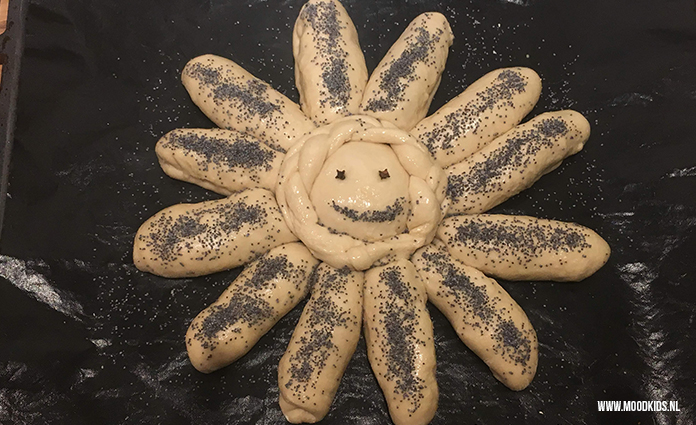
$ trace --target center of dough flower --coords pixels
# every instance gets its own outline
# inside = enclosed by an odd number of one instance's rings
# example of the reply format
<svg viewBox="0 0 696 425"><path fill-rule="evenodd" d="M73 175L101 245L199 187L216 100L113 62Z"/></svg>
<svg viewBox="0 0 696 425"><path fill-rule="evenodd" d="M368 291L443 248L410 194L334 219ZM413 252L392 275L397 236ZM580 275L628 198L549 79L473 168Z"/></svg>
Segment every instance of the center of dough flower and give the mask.
<svg viewBox="0 0 696 425"><path fill-rule="evenodd" d="M338 233L343 233L362 240L371 242L392 237L406 230L408 216L410 212L409 175L403 167L390 145L362 142L347 142L327 159L313 186L310 197L319 218L319 223Z"/></svg>
<svg viewBox="0 0 696 425"><path fill-rule="evenodd" d="M338 268L346 266L356 270L361 270L399 258L408 258L415 250L431 241L447 209L445 194L447 179L443 170L434 163L427 150L407 132L399 129L392 124L371 117L355 115L341 119L313 131L304 136L288 151L280 171L276 194L279 205L288 225L295 235L304 242L316 257Z"/></svg>

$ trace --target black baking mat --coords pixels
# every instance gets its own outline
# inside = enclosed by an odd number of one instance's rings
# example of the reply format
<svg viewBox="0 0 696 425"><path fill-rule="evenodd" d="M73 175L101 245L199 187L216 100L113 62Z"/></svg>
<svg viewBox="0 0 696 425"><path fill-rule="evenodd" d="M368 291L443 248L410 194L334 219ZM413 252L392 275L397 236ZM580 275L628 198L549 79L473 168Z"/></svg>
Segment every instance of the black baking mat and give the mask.
<svg viewBox="0 0 696 425"><path fill-rule="evenodd" d="M153 148L157 138L175 127L212 126L190 101L178 78L185 61L204 52L228 56L296 101L290 33L302 1L167 0L139 1L35 0L29 6L7 204L0 248L0 424L161 424L285 423L277 403L276 368L301 310L295 309L267 334L249 354L231 366L209 375L198 374L188 362L182 338L190 320L221 293L240 270L194 279L167 280L138 272L131 263L131 245L135 231L146 218L168 205L217 198L213 193L166 177L158 167ZM527 312L540 340L539 372L529 388L516 394L502 386L460 341L442 315L431 307L437 344L440 407L433 423L692 424L696 405L695 279L696 221L696 19L693 1L592 0L344 1L357 29L371 70L411 19L422 11L437 10L448 16L456 37L434 106L439 107L477 77L498 66L527 65L541 73L545 89L534 113L571 107L585 113L594 129L586 148L526 191L495 210L578 222L598 230L614 249L609 264L583 283L500 282ZM324 424L389 424L386 403L369 368L362 340ZM681 412L598 413L600 400L678 401Z"/></svg>

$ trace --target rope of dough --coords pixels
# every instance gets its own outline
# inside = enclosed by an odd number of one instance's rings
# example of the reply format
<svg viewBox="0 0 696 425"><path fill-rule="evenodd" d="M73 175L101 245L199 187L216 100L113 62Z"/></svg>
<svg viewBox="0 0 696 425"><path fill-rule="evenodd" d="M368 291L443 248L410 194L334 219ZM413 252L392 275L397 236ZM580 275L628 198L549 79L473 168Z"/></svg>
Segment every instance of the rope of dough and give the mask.
<svg viewBox="0 0 696 425"><path fill-rule="evenodd" d="M298 238L302 240L317 258L337 268L347 266L355 270L364 270L383 259L407 258L418 248L432 241L438 225L447 212L449 202L446 197L447 178L445 173L431 158L426 148L407 132L399 129L393 124L369 117L356 115L338 120L329 125L321 127L304 136L288 151L280 171L276 193L278 203L288 226ZM328 228L319 223L319 219L309 195L315 180L319 174L325 161L344 144L351 141L356 141L387 144L391 146L400 162L409 175L409 191L411 199L411 212L407 222L407 232L382 240L367 242L345 234L332 233Z"/></svg>

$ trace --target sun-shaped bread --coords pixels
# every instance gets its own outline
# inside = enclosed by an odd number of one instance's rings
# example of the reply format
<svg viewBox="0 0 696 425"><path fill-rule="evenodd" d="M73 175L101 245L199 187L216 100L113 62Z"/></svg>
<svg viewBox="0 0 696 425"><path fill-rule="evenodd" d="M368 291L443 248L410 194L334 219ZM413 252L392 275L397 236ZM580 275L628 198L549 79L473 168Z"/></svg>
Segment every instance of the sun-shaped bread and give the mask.
<svg viewBox="0 0 696 425"><path fill-rule="evenodd" d="M514 391L526 388L535 376L538 358L537 336L525 312L494 279L578 281L592 274L607 261L610 250L605 241L591 230L576 224L521 216L490 215L485 212L528 187L584 146L590 131L588 120L575 111L548 112L521 123L540 97L541 81L533 70L517 67L495 70L482 77L432 115L425 117L444 69L453 34L443 14L426 12L413 20L369 77L354 25L343 6L337 0L311 0L301 9L293 31L296 85L301 98L298 105L227 58L205 55L189 61L181 78L193 101L220 129L175 129L158 141L156 152L163 170L173 178L191 182L224 195L225 199L168 207L145 222L137 232L133 252L134 264L141 270L168 277L198 276L245 265L244 270L221 296L191 321L185 343L193 366L204 373L218 370L244 355L282 317L311 293L278 368L279 404L289 422L317 422L326 415L363 329L371 367L385 396L394 424L426 424L435 416L438 396L433 328L426 304L428 300L446 315L462 341L489 366L495 378Z"/></svg>

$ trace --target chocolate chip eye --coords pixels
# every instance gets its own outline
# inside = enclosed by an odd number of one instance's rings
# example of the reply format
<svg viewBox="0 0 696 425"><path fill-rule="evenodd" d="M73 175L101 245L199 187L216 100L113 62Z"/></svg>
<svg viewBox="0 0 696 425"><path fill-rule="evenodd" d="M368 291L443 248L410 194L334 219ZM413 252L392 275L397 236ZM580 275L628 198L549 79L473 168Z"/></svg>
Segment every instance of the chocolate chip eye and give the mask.
<svg viewBox="0 0 696 425"><path fill-rule="evenodd" d="M388 171L388 169L384 169L386 170L379 171L379 175L382 180L386 179L390 177L390 175Z"/></svg>
<svg viewBox="0 0 696 425"><path fill-rule="evenodd" d="M345 170L337 170L337 174L335 178L341 180L345 180L346 176L345 175Z"/></svg>

